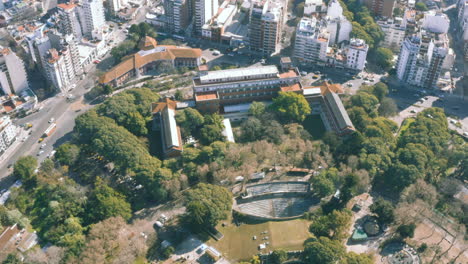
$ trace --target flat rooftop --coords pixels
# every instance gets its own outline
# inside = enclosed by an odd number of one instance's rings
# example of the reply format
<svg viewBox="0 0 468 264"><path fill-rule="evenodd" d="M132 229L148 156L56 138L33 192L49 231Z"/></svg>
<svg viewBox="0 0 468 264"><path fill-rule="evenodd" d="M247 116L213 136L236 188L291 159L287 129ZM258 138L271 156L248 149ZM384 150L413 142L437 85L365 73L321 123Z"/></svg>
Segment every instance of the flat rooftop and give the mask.
<svg viewBox="0 0 468 264"><path fill-rule="evenodd" d="M264 78L269 75L278 75L279 71L276 66L272 65L268 66L261 66L245 68L231 69L215 71L210 71L206 74L199 77L201 84L208 84L211 82L215 82L215 80L240 80L244 77L249 77L252 79L256 77L260 78Z"/></svg>

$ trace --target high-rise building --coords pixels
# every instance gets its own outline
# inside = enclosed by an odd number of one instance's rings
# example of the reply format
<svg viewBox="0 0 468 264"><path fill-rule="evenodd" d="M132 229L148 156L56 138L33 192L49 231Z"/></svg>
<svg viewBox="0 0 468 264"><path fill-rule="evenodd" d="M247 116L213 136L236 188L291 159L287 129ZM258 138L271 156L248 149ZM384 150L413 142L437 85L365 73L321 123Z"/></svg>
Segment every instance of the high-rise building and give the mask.
<svg viewBox="0 0 468 264"><path fill-rule="evenodd" d="M58 19L58 28L59 32L66 35L69 34L73 34L76 39L82 39L82 32L80 23L79 18L79 13L77 4L72 4L58 4L58 13L57 11Z"/></svg>
<svg viewBox="0 0 468 264"><path fill-rule="evenodd" d="M313 62L324 61L326 60L326 56L329 38L329 34L326 30L326 27L322 21L316 19L315 17L309 18L303 17L297 25L295 42L294 49L294 58L300 61L307 62Z"/></svg>
<svg viewBox="0 0 468 264"><path fill-rule="evenodd" d="M127 6L127 1L125 0L108 0L107 2L108 10L111 15L115 16L118 12L119 11Z"/></svg>
<svg viewBox="0 0 468 264"><path fill-rule="evenodd" d="M13 143L17 135L17 131L16 127L11 121L10 117L8 116L4 116L0 117L0 155L4 153L7 148Z"/></svg>
<svg viewBox="0 0 468 264"><path fill-rule="evenodd" d="M394 19L383 20L377 21L377 23L385 34L385 38L383 42L381 42L382 46L391 49L395 52L399 52L403 41L405 38L406 31L406 27L403 23L403 19L398 17Z"/></svg>
<svg viewBox="0 0 468 264"><path fill-rule="evenodd" d="M365 4L368 8L371 13L377 16L388 17L386 18L391 18L393 14L393 10L395 5L396 0L365 0Z"/></svg>
<svg viewBox="0 0 468 264"><path fill-rule="evenodd" d="M340 4L337 0L331 0L328 5L326 18L327 22L327 29L330 34L329 41L329 45L339 44L345 41L349 41L350 37L350 34L352 30L352 25L343 14L343 9Z"/></svg>
<svg viewBox="0 0 468 264"><path fill-rule="evenodd" d="M346 48L346 64L347 68L358 70L360 71L364 69L366 62L367 53L369 48L365 41L361 39L357 39L351 38L350 43Z"/></svg>
<svg viewBox="0 0 468 264"><path fill-rule="evenodd" d="M217 14L219 5L218 0L193 0L194 2L193 8L194 8L193 12L194 18L194 24L193 22L195 36L196 35L201 36L202 32L202 27Z"/></svg>
<svg viewBox="0 0 468 264"><path fill-rule="evenodd" d="M254 51L260 52L267 56L279 53L280 49L280 43L284 17L284 4L279 0L257 0L252 2L250 13L249 35L250 45L250 49Z"/></svg>
<svg viewBox="0 0 468 264"><path fill-rule="evenodd" d="M0 88L3 93L8 95L13 94L19 95L21 92L29 87L27 76L23 61L12 51L8 48L4 48L0 46Z"/></svg>
<svg viewBox="0 0 468 264"><path fill-rule="evenodd" d="M56 88L63 92L65 92L69 90L73 84L75 79L75 73L73 69L73 63L71 57L70 51L65 47L59 51L55 49L50 49L47 55L46 59L45 68L48 78Z"/></svg>
<svg viewBox="0 0 468 264"><path fill-rule="evenodd" d="M425 40L419 36L412 36L404 40L400 53L398 62L396 67L397 71L397 77L402 81L411 85L427 88L433 88L436 86L442 67L445 58L449 50L443 45L438 45L433 39Z"/></svg>
<svg viewBox="0 0 468 264"><path fill-rule="evenodd" d="M166 27L170 32L174 33L178 33L185 30L190 22L189 6L190 0L164 0L164 5L166 20Z"/></svg>
<svg viewBox="0 0 468 264"><path fill-rule="evenodd" d="M105 17L103 4L103 0L82 0L81 3L80 14L80 18L82 29L83 35L90 37L92 37L92 33L97 30L101 30L105 23Z"/></svg>

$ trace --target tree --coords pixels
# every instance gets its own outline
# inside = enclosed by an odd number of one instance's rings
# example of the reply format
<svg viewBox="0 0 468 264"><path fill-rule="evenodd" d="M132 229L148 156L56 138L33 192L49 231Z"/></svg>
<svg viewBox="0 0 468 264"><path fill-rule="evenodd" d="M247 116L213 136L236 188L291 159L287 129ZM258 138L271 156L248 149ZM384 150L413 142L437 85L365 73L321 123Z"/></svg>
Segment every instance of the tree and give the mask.
<svg viewBox="0 0 468 264"><path fill-rule="evenodd" d="M137 43L133 40L128 39L126 40L125 40L117 46L111 49L111 56L116 59L117 62L121 62L119 61L125 56L129 54L135 50Z"/></svg>
<svg viewBox="0 0 468 264"><path fill-rule="evenodd" d="M397 231L400 236L404 239L405 238L413 238L414 234L414 232L416 227L417 226L413 223L405 225L405 224L399 226L396 231Z"/></svg>
<svg viewBox="0 0 468 264"><path fill-rule="evenodd" d="M226 188L209 184L200 183L186 193L187 214L192 224L198 228L213 228L221 220L226 219L227 213L231 210L232 202L232 195Z"/></svg>
<svg viewBox="0 0 468 264"><path fill-rule="evenodd" d="M300 2L300 3L296 5L295 9L295 13L297 17L302 17L304 14L304 7L305 3L304 2Z"/></svg>
<svg viewBox="0 0 468 264"><path fill-rule="evenodd" d="M37 159L31 156L24 156L20 158L19 158L14 165L14 168L13 173L15 177L19 178L24 181L28 181L34 178L35 176L35 171L38 166Z"/></svg>
<svg viewBox="0 0 468 264"><path fill-rule="evenodd" d="M212 71L217 71L222 70L221 66L217 65L216 65L212 67L211 70Z"/></svg>
<svg viewBox="0 0 468 264"><path fill-rule="evenodd" d="M214 125L205 125L200 131L200 142L205 145L208 145L216 141L223 141L226 139L225 138L222 134L222 130L223 129L218 126Z"/></svg>
<svg viewBox="0 0 468 264"><path fill-rule="evenodd" d="M395 218L394 213L394 207L392 203L381 198L378 198L370 207L371 212L375 214L377 219L380 224L389 224L393 222Z"/></svg>
<svg viewBox="0 0 468 264"><path fill-rule="evenodd" d="M255 117L258 117L265 113L266 108L265 104L261 102L255 102L254 100L250 106L249 110L249 114Z"/></svg>
<svg viewBox="0 0 468 264"><path fill-rule="evenodd" d="M184 99L183 94L181 90L177 90L175 93L174 98L175 96L175 100L180 101L182 101Z"/></svg>
<svg viewBox="0 0 468 264"><path fill-rule="evenodd" d="M23 262L18 258L16 254L12 253L8 254L6 258L2 263L3 264L22 264Z"/></svg>
<svg viewBox="0 0 468 264"><path fill-rule="evenodd" d="M415 202L419 199L424 201L430 204L437 204L438 199L437 198L438 194L436 188L432 185L427 183L422 179L418 179L415 183L405 188L402 192L400 197L400 201L411 203ZM456 185L450 185L453 186L458 186Z"/></svg>
<svg viewBox="0 0 468 264"><path fill-rule="evenodd" d="M320 237L328 237L336 240L340 240L346 237L347 231L351 224L351 220L352 214L349 210L346 209L341 211L337 210L333 210L330 214L321 216L316 219L310 226L310 230L315 236Z"/></svg>
<svg viewBox="0 0 468 264"><path fill-rule="evenodd" d="M281 264L286 261L288 256L286 251L281 249L276 249L278 250L274 250L270 255L270 259L273 264Z"/></svg>
<svg viewBox="0 0 468 264"><path fill-rule="evenodd" d="M322 198L332 194L335 188L333 183L330 179L325 177L321 174L319 175L311 178L311 182L314 193L319 197Z"/></svg>
<svg viewBox="0 0 468 264"><path fill-rule="evenodd" d="M125 197L107 185L98 177L95 184L95 188L92 192L89 198L88 204L87 215L91 222L98 222L106 219L111 217L115 217L119 216L126 220L128 220L131 216L131 209L130 204L125 201Z"/></svg>
<svg viewBox="0 0 468 264"><path fill-rule="evenodd" d="M342 264L373 264L374 262L372 255L370 255L363 253L361 255L351 251L347 253L342 261Z"/></svg>
<svg viewBox="0 0 468 264"><path fill-rule="evenodd" d="M358 106L363 108L368 114L374 111L379 102L378 98L371 94L364 92L360 92L357 94L352 96L351 98L351 102L353 106Z"/></svg>
<svg viewBox="0 0 468 264"><path fill-rule="evenodd" d="M196 134L200 128L205 122L205 118L195 109L191 108L187 108L185 109L177 112L175 117L178 125L181 127L183 137L188 137Z"/></svg>
<svg viewBox="0 0 468 264"><path fill-rule="evenodd" d="M241 136L244 141L255 141L259 140L263 137L264 133L264 128L260 120L254 117L249 117L248 120L244 121L241 125Z"/></svg>
<svg viewBox="0 0 468 264"><path fill-rule="evenodd" d="M306 263L317 264L333 264L338 262L346 253L344 246L339 241L331 240L325 237L321 237L317 240L312 242L306 242L303 253L302 258Z"/></svg>
<svg viewBox="0 0 468 264"><path fill-rule="evenodd" d="M378 98L379 102L383 102L381 101L389 94L389 90L387 85L385 83L379 82L372 87L372 94L376 96Z"/></svg>
<svg viewBox="0 0 468 264"><path fill-rule="evenodd" d="M379 47L375 52L373 59L376 64L382 68L382 69L387 71L392 67L393 63L393 53L390 49L382 47Z"/></svg>
<svg viewBox="0 0 468 264"><path fill-rule="evenodd" d="M392 116L396 114L398 112L398 108L395 102L392 98L384 98L381 102L378 109L379 115L386 117Z"/></svg>
<svg viewBox="0 0 468 264"><path fill-rule="evenodd" d="M65 165L70 166L74 164L78 158L80 152L80 148L77 145L69 143L66 143L61 145L56 149L56 153L54 156L55 160L57 160L60 164L61 165Z"/></svg>
<svg viewBox="0 0 468 264"><path fill-rule="evenodd" d="M87 264L110 263L134 263L137 258L143 256L147 252L147 248L145 239L137 230L138 226L136 222L132 227L124 222L126 221L120 217L113 217L90 226L90 230L86 240L86 243L79 257L80 263ZM145 230L145 234L148 235L148 234Z"/></svg>
<svg viewBox="0 0 468 264"><path fill-rule="evenodd" d="M311 113L311 109L309 104L303 95L291 92L279 92L279 96L273 99L273 104L270 105L271 109L275 112L285 121L289 122L294 121L301 122L305 119L307 115Z"/></svg>
<svg viewBox="0 0 468 264"><path fill-rule="evenodd" d="M419 11L427 11L428 9L425 3L423 2L419 2L415 4L415 9Z"/></svg>

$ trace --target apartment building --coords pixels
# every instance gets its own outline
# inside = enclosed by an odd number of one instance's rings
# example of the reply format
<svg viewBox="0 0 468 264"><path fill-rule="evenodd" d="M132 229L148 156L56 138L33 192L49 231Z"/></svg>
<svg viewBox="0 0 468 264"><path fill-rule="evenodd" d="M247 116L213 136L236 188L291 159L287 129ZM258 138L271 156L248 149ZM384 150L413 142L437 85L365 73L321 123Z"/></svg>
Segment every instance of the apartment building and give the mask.
<svg viewBox="0 0 468 264"><path fill-rule="evenodd" d="M0 46L0 88L4 95L9 95L14 94L19 95L25 90L29 88L27 76L23 61L12 51L8 48L4 48Z"/></svg>
<svg viewBox="0 0 468 264"><path fill-rule="evenodd" d="M349 41L350 37L350 34L352 30L352 25L343 14L343 9L338 1L339 0L331 0L328 5L326 18L327 24L327 29L329 33L329 44L331 45L340 44L344 41Z"/></svg>
<svg viewBox="0 0 468 264"><path fill-rule="evenodd" d="M281 48L280 44L285 12L284 8L284 3L279 0L253 0L250 11L249 37L250 43L250 49L253 51L260 52L266 56L270 56L279 53Z"/></svg>
<svg viewBox="0 0 468 264"><path fill-rule="evenodd" d="M400 80L411 85L430 89L436 86L442 67L444 60L448 52L448 47L441 45L437 45L432 38L427 42L422 40L421 36L412 36L404 40L402 47L396 69L397 69L397 75Z"/></svg>
<svg viewBox="0 0 468 264"><path fill-rule="evenodd" d="M457 12L458 10L457 20L459 36L460 36L462 42L464 53L464 57L465 61L468 61L468 0L458 0L456 8Z"/></svg>
<svg viewBox="0 0 468 264"><path fill-rule="evenodd" d="M83 0L79 3L81 3L80 14L80 18L82 29L82 34L92 39L94 31L100 31L105 25L105 17L103 4L103 0Z"/></svg>
<svg viewBox="0 0 468 264"><path fill-rule="evenodd" d="M150 37L145 37L139 44L140 51L128 56L120 63L101 76L99 80L100 84L108 84L117 86L122 84L134 77L138 77L148 72L148 71L156 69L159 64L164 62L168 63L174 67L189 67L193 68L201 65L201 60L202 50L168 45L158 45L156 40Z"/></svg>
<svg viewBox="0 0 468 264"><path fill-rule="evenodd" d="M191 15L189 12L189 2L192 0L165 0L164 3L164 7L166 19L166 27L170 32L178 34L186 29L190 22Z"/></svg>
<svg viewBox="0 0 468 264"><path fill-rule="evenodd" d="M294 53L293 57L302 62L317 62L326 60L326 55L329 42L329 34L323 21L318 19L314 17L309 18L303 17L297 25L295 42L294 47Z"/></svg>
<svg viewBox="0 0 468 264"><path fill-rule="evenodd" d="M361 71L365 68L367 54L369 47L365 42L365 40L352 38L350 41L350 43L346 48L346 64L347 68Z"/></svg>
<svg viewBox="0 0 468 264"><path fill-rule="evenodd" d="M204 25L208 22L217 14L219 5L218 0L193 0L194 2L193 7L193 11L194 23L193 23L195 35L200 36L202 35L202 29Z"/></svg>
<svg viewBox="0 0 468 264"><path fill-rule="evenodd" d="M108 0L107 2L108 10L109 14L110 14L113 16L117 16L118 12L126 7L127 7L127 1L125 0Z"/></svg>
<svg viewBox="0 0 468 264"><path fill-rule="evenodd" d="M58 19L57 23L59 32L65 35L72 34L78 40L82 38L82 33L79 15L79 8L76 4L68 3L57 4L57 15Z"/></svg>
<svg viewBox="0 0 468 264"><path fill-rule="evenodd" d="M403 22L403 19L397 17L393 19L383 20L376 21L377 23L385 34L385 38L383 42L380 42L382 46L390 49L395 52L399 52L403 41L404 41L406 33L406 27Z"/></svg>
<svg viewBox="0 0 468 264"><path fill-rule="evenodd" d="M9 146L14 142L17 135L17 130L16 126L12 123L10 117L6 115L1 117L0 118L0 155L4 153Z"/></svg>
<svg viewBox="0 0 468 264"><path fill-rule="evenodd" d="M391 18L393 15L393 10L395 6L396 0L365 0L364 3L372 14L376 16L386 17L387 18Z"/></svg>
<svg viewBox="0 0 468 264"><path fill-rule="evenodd" d="M230 4L226 0L220 7L220 12L210 21L203 26L202 31L202 38L216 42L222 42L226 27L230 25L234 17L237 13L237 5ZM228 38L224 38L225 40L230 39Z"/></svg>
<svg viewBox="0 0 468 264"><path fill-rule="evenodd" d="M280 72L276 66L258 66L252 67L214 71L200 72L199 76L195 77L193 81L194 98L198 109L207 112L214 112L219 111L221 107L238 104L249 103L255 101L260 101L271 100L280 91L300 92L302 88L300 81L300 74L296 68L290 69L284 72Z"/></svg>
<svg viewBox="0 0 468 264"><path fill-rule="evenodd" d="M327 7L325 3L321 0L306 0L304 4L304 16L310 17L314 16L316 17L321 15L322 14L326 13L327 9Z"/></svg>

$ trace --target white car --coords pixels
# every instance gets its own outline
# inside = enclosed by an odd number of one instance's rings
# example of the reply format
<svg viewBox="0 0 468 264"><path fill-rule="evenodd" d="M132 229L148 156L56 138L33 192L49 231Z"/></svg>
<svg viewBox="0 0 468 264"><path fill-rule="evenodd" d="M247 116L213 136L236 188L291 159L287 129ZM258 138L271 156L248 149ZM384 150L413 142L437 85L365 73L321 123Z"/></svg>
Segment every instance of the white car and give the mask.
<svg viewBox="0 0 468 264"><path fill-rule="evenodd" d="M54 117L50 118L48 122L51 123L52 123L56 120L53 118Z"/></svg>
<svg viewBox="0 0 468 264"><path fill-rule="evenodd" d="M39 156L45 152L42 150L40 150L37 155L38 156Z"/></svg>
<svg viewBox="0 0 468 264"><path fill-rule="evenodd" d="M45 143L41 145L40 148L41 149L45 148L46 147L46 143Z"/></svg>

